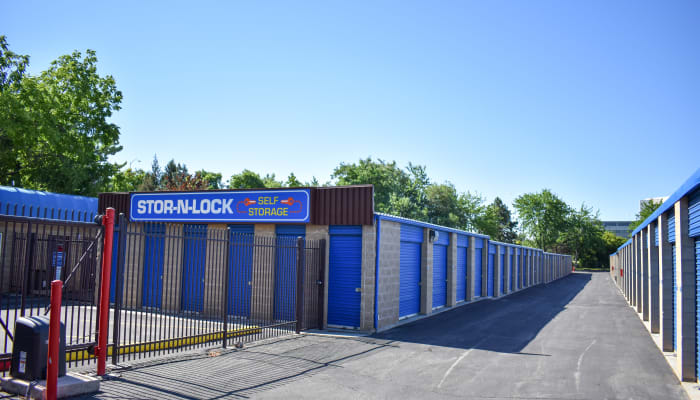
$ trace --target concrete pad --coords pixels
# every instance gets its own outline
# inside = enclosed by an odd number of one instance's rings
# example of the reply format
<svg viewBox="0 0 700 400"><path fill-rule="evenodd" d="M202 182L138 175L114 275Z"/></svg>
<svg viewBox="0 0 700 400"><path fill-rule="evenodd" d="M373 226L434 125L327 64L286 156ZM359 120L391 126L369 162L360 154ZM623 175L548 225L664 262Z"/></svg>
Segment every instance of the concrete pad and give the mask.
<svg viewBox="0 0 700 400"><path fill-rule="evenodd" d="M58 379L57 398L63 398L76 396L99 392L100 382L98 378L71 372ZM34 382L8 377L1 377L2 389L7 392L24 396L34 399L45 399L46 384L45 380Z"/></svg>

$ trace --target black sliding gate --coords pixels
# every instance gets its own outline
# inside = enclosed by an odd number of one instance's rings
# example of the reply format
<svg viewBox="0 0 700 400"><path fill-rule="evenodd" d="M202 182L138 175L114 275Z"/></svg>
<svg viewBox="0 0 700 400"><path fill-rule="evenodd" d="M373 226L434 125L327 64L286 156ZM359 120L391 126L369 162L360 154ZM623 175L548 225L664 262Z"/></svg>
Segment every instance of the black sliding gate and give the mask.
<svg viewBox="0 0 700 400"><path fill-rule="evenodd" d="M64 281L61 320L66 324L66 336L67 360L70 366L80 366L90 362L90 357L85 357L88 349L95 345L98 316L97 306L99 281L99 269L101 257L103 227L94 223L72 222L0 215L0 371L5 375L9 370L13 341L14 324L18 317L46 315L49 311L50 281L57 279Z"/></svg>
<svg viewBox="0 0 700 400"><path fill-rule="evenodd" d="M115 364L202 347L228 346L322 327L325 241L235 233L224 226L147 223L129 223L123 215L115 223L112 263L108 360ZM103 227L95 224L0 215L0 341L0 370L8 371L12 347L14 322L19 316L45 314L48 310L50 281L58 277L64 281L62 319L66 324L69 368L94 363L92 348L97 340L98 313Z"/></svg>

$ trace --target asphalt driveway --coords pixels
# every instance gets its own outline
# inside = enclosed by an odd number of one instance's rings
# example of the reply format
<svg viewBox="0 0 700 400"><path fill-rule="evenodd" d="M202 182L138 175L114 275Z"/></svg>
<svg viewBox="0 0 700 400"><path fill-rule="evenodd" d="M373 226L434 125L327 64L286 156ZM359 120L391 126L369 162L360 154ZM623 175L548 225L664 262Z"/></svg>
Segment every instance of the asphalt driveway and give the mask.
<svg viewBox="0 0 700 400"><path fill-rule="evenodd" d="M619 293L607 273L588 273L580 272L553 283L529 289L498 300L484 300L405 325L371 337L301 335L248 346L241 350L202 352L136 366L102 383L102 392L90 397L94 399L136 398L141 399L307 398L320 399L334 398L507 399L688 399L677 379L638 318Z"/></svg>

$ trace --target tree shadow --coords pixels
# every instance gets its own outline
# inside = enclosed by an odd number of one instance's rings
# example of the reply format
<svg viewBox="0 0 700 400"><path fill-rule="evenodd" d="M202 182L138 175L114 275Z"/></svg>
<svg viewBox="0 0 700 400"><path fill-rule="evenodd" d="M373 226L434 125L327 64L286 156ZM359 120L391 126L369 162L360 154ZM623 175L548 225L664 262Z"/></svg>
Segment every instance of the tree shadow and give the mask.
<svg viewBox="0 0 700 400"><path fill-rule="evenodd" d="M469 304L423 319L412 322L375 335L372 337L399 342L406 342L465 349L478 349L497 352L527 354L521 352L549 322L565 309L567 305L592 279L592 272L585 272L572 274L553 282L529 288L498 299L487 299Z"/></svg>

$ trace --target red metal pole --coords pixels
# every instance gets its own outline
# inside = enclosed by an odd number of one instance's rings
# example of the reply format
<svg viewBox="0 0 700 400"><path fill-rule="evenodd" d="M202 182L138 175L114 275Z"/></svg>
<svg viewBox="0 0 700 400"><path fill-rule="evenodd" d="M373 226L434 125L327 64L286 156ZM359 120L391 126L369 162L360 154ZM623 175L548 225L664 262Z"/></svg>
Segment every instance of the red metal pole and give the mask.
<svg viewBox="0 0 700 400"><path fill-rule="evenodd" d="M59 280L55 280L51 282L50 315L49 335L48 350L46 388L46 400L55 400L57 397L57 384L60 358L59 357L60 327L62 292L63 283Z"/></svg>
<svg viewBox="0 0 700 400"><path fill-rule="evenodd" d="M105 374L106 365L109 316L109 302L111 279L111 267L113 240L113 236L115 212L114 208L107 208L106 213L103 217L102 222L105 229L104 234L104 240L102 260L101 279L98 341L98 345L95 351L98 358L97 369L97 374L101 376Z"/></svg>

